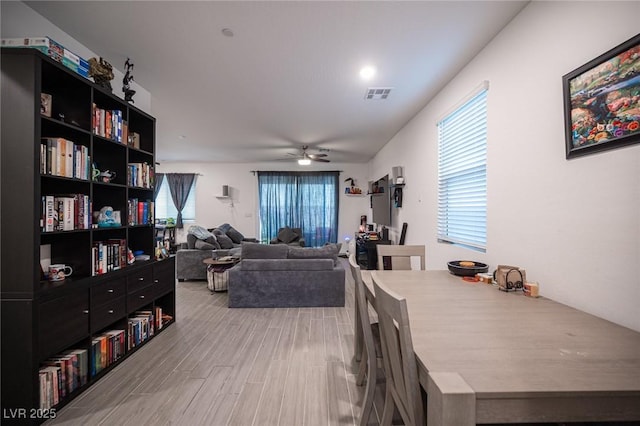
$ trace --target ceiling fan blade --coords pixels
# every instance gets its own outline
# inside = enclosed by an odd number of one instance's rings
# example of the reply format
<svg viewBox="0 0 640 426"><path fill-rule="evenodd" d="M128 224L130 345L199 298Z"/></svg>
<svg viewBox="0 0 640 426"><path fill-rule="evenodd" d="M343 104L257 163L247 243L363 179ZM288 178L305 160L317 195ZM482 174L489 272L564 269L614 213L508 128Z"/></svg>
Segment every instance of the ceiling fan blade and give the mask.
<svg viewBox="0 0 640 426"><path fill-rule="evenodd" d="M308 155L311 159L325 157L328 155L326 154L321 153L319 154L308 154Z"/></svg>
<svg viewBox="0 0 640 426"><path fill-rule="evenodd" d="M311 157L311 160L314 161L319 162L323 162L327 163L331 161L330 160L321 158L315 158Z"/></svg>

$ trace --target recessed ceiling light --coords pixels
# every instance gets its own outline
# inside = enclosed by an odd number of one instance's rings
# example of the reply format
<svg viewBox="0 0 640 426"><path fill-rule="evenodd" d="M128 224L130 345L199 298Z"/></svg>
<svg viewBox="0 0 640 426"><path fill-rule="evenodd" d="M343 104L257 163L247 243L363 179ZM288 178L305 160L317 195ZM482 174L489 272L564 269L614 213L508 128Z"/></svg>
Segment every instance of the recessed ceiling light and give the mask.
<svg viewBox="0 0 640 426"><path fill-rule="evenodd" d="M224 36L229 37L233 37L234 35L233 31L232 30L228 28L225 28L221 31Z"/></svg>
<svg viewBox="0 0 640 426"><path fill-rule="evenodd" d="M376 72L376 71L375 67L371 66L365 66L360 70L360 74L361 78L365 80L369 80L372 79Z"/></svg>

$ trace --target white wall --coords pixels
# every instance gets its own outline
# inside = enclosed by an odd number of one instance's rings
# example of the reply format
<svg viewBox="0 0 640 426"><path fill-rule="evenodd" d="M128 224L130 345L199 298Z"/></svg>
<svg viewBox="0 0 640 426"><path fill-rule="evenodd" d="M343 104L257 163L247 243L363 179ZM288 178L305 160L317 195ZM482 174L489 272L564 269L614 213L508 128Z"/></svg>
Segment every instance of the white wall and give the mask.
<svg viewBox="0 0 640 426"><path fill-rule="evenodd" d="M407 243L427 244L427 268L444 269L449 260L470 259L488 263L492 271L499 262L526 267L528 278L540 282L542 295L640 331L640 276L637 271L640 257L640 145L565 161L562 76L637 34L639 28L640 2L532 2L457 76L383 148L371 163L370 173L375 176L389 172L392 165L404 165L406 178L404 207L399 209L394 226L404 221L408 222ZM488 110L488 246L486 254L438 243L436 238L437 168L437 120L483 80L489 80Z"/></svg>
<svg viewBox="0 0 640 426"><path fill-rule="evenodd" d="M192 163L162 162L157 168L158 173L199 173L196 185L196 219L194 223L208 228L217 226L226 222L231 224L247 237L257 237L259 229L258 210L257 178L251 171L299 171L340 170L341 194L339 200L338 242L345 242L345 238L352 239L359 226L360 215L369 213L368 197L350 197L344 194L344 188L349 185L343 181L351 176L361 188L366 191L367 164L340 164L336 163L324 164L315 163L309 168L298 166L295 162L279 163ZM222 194L222 185L229 185L231 200L215 198ZM181 243L186 240L185 230L190 226L186 224L184 230L177 235L176 240ZM346 250L346 244L343 244L342 252Z"/></svg>
<svg viewBox="0 0 640 426"><path fill-rule="evenodd" d="M1 21L0 30L1 38L18 38L47 36L59 43L77 55L87 60L93 57L100 57L99 53L93 52L22 2L16 1L0 1ZM135 106L144 111L151 114L151 97L149 92L134 81L130 83L132 89L136 90L135 99ZM112 64L114 71L114 79L111 83L114 95L123 98L122 85L123 73L117 69L125 64Z"/></svg>

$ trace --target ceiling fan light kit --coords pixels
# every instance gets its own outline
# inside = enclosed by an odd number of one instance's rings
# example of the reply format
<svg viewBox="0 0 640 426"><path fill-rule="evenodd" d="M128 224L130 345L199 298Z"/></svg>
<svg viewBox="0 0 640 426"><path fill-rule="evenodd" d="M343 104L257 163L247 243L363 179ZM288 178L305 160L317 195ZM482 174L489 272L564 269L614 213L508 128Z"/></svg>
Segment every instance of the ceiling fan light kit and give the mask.
<svg viewBox="0 0 640 426"><path fill-rule="evenodd" d="M309 147L305 145L301 147L302 152L300 154L288 153L288 155L292 156L297 157L298 164L303 166L310 165L311 161L320 162L325 162L327 163L331 161L327 159L326 160L327 154L323 153L313 154L308 153L307 151Z"/></svg>

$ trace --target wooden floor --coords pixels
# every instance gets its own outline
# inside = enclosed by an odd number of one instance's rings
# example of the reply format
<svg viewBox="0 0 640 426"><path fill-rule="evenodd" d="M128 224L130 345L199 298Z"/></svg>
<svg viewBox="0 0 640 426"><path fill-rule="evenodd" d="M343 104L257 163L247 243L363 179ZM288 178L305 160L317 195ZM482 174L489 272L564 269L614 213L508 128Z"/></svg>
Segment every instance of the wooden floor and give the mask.
<svg viewBox="0 0 640 426"><path fill-rule="evenodd" d="M347 273L347 303L343 308L228 309L226 293L211 294L203 281L177 282L177 322L160 334L60 411L57 418L47 425L266 425L307 426L322 425L356 425L364 387L355 386L353 347L353 281ZM375 409L371 424L377 424Z"/></svg>

